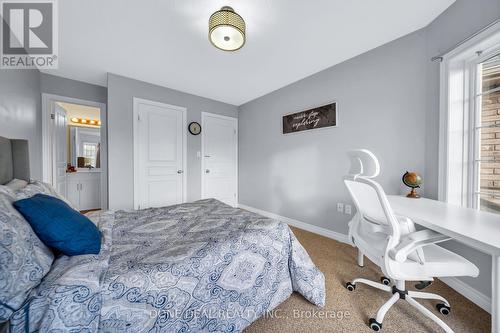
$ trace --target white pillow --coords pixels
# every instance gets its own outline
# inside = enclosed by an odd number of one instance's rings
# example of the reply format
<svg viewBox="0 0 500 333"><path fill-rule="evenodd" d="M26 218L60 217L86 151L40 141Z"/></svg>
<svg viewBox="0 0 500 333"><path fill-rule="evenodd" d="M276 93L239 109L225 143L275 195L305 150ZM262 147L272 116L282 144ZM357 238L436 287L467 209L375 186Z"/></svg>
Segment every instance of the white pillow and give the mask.
<svg viewBox="0 0 500 333"><path fill-rule="evenodd" d="M29 198L37 194L44 194L58 198L62 200L72 208L76 210L74 206L64 197L57 192L50 184L35 180L30 182L27 186L15 192L16 200L19 200Z"/></svg>
<svg viewBox="0 0 500 333"><path fill-rule="evenodd" d="M24 180L16 179L12 179L11 181L4 185L15 191L17 191L22 189L28 185L28 182Z"/></svg>
<svg viewBox="0 0 500 333"><path fill-rule="evenodd" d="M15 310L19 309L26 300L30 291L40 283L42 279L49 271L54 260L54 256L50 249L44 245L34 232L30 225L12 205L12 203L15 199L4 190L8 186L1 186L0 193L0 233L2 240L0 243L0 282L0 324L8 320Z"/></svg>
<svg viewBox="0 0 500 333"><path fill-rule="evenodd" d="M2 193L14 198L15 198L15 191L13 190L9 187L5 185L0 185L0 194Z"/></svg>

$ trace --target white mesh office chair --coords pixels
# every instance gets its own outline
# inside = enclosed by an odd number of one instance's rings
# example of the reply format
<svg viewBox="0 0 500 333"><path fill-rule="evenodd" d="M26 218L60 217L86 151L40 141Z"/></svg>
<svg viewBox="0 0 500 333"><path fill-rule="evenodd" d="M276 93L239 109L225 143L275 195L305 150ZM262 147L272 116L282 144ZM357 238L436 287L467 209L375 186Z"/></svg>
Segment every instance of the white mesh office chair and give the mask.
<svg viewBox="0 0 500 333"><path fill-rule="evenodd" d="M377 158L369 150L354 150L348 153L351 160L351 167L348 175L344 178L344 182L348 189L358 213L349 225L349 238L360 252L360 260L363 254L374 263L380 267L383 273L388 279L380 283L361 278L346 283L346 288L353 292L359 282L393 294L392 297L380 307L375 318L370 319L368 325L375 331L381 330L384 317L389 309L399 300L403 299L434 321L447 332L454 332L440 318L419 303L415 299L430 299L439 301L436 307L441 314L448 315L451 309L448 301L439 295L423 292L406 290L405 281L432 281L434 277L478 276L479 271L476 266L464 258L435 244L449 239L448 237L430 230L415 231L413 223L410 219L396 216L392 210L381 186L373 180L379 173L380 169ZM390 286L392 281L394 285Z"/></svg>

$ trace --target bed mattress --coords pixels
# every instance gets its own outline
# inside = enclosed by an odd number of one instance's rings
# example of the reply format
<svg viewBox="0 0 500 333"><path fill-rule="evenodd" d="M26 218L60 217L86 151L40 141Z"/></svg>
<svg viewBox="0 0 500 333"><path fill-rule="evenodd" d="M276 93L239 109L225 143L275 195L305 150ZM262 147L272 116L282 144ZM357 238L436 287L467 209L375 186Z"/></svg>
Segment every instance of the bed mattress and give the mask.
<svg viewBox="0 0 500 333"><path fill-rule="evenodd" d="M231 207L213 199L177 205L136 211L112 211L90 215L103 234L103 244L100 254L57 258L40 285L34 289L24 307L17 311L9 321L13 332L36 331L137 332L239 332L286 299L295 291L317 306L323 306L325 302L325 284L324 277L287 225L244 210Z"/></svg>

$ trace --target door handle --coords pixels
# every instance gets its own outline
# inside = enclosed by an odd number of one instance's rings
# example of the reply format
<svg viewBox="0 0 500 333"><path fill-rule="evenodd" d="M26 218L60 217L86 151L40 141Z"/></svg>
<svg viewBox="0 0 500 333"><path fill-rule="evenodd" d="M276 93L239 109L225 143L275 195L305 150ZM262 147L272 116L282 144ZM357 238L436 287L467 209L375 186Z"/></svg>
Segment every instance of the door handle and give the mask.
<svg viewBox="0 0 500 333"><path fill-rule="evenodd" d="M211 170L207 169L205 171L206 174L210 173L210 171Z"/></svg>
<svg viewBox="0 0 500 333"><path fill-rule="evenodd" d="M177 170L178 175L179 174L182 174L183 172L183 170Z"/></svg>

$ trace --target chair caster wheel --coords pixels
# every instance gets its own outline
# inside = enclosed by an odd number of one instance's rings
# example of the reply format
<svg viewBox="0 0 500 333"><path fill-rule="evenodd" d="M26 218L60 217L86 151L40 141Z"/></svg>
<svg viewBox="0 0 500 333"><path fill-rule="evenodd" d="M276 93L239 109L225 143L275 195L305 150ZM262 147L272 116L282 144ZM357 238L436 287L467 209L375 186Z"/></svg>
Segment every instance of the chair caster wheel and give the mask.
<svg viewBox="0 0 500 333"><path fill-rule="evenodd" d="M381 283L387 286L390 285L391 282L389 278L385 277L381 277L381 280L380 278Z"/></svg>
<svg viewBox="0 0 500 333"><path fill-rule="evenodd" d="M352 291L350 292L354 291L356 286L350 282L347 282L345 286L347 290Z"/></svg>
<svg viewBox="0 0 500 333"><path fill-rule="evenodd" d="M375 318L370 318L369 321L369 326L372 330L377 332L381 330L382 328L382 324L378 322L377 322Z"/></svg>
<svg viewBox="0 0 500 333"><path fill-rule="evenodd" d="M432 281L421 281L420 283L416 284L415 283L415 288L419 290L422 290L426 288L432 284Z"/></svg>
<svg viewBox="0 0 500 333"><path fill-rule="evenodd" d="M448 315L450 313L451 309L450 307L442 303L440 303L436 305L436 309L443 315Z"/></svg>

